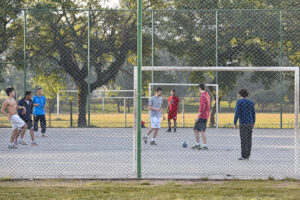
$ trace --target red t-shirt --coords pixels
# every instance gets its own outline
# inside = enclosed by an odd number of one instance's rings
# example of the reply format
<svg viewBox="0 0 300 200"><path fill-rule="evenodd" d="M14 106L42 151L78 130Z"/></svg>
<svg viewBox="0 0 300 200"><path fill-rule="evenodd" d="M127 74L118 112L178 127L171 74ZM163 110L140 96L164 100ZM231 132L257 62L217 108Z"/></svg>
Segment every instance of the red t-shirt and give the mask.
<svg viewBox="0 0 300 200"><path fill-rule="evenodd" d="M173 96L175 97L171 96L168 98L169 112L177 112L178 106L178 105L180 101L179 97L175 96Z"/></svg>
<svg viewBox="0 0 300 200"><path fill-rule="evenodd" d="M201 119L208 119L210 114L210 97L208 93L209 92L204 92L201 94L200 101L199 112L201 113L199 117Z"/></svg>

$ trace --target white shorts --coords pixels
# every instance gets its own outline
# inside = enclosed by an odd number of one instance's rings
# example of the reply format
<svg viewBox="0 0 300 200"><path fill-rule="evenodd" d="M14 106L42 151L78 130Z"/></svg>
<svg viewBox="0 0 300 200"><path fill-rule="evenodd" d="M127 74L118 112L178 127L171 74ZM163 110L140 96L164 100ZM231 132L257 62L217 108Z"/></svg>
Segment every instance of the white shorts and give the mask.
<svg viewBox="0 0 300 200"><path fill-rule="evenodd" d="M154 128L160 128L161 124L161 118L159 117L151 117L151 127Z"/></svg>
<svg viewBox="0 0 300 200"><path fill-rule="evenodd" d="M16 114L12 116L11 119L12 128L13 130L18 129L20 130L25 124L25 122L19 117L20 116Z"/></svg>

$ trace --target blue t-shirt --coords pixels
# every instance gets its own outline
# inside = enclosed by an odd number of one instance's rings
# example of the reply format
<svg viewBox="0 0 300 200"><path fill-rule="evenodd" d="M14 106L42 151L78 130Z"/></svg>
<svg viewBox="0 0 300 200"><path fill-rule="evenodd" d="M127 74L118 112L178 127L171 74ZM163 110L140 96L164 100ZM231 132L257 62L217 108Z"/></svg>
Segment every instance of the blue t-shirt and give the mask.
<svg viewBox="0 0 300 200"><path fill-rule="evenodd" d="M34 96L33 99L33 104L39 104L39 106L34 106L34 109L33 114L36 115L45 115L44 106L46 104L46 100L44 96L38 97L39 96Z"/></svg>
<svg viewBox="0 0 300 200"><path fill-rule="evenodd" d="M237 101L235 111L234 124L237 124L238 119L240 123L241 124L255 124L256 119L255 106L254 104L251 100L247 99L239 99L241 100Z"/></svg>

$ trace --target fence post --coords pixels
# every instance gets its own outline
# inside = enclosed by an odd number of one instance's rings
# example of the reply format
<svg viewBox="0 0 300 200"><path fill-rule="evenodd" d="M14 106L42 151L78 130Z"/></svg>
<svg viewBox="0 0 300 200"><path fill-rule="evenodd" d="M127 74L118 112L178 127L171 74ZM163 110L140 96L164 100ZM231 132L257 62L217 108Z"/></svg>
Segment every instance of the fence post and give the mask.
<svg viewBox="0 0 300 200"><path fill-rule="evenodd" d="M23 46L24 50L23 48L24 54L24 64L23 62L24 66L24 95L27 88L27 63L26 48L26 40L27 24L27 11L25 8L24 13L24 48Z"/></svg>
<svg viewBox="0 0 300 200"><path fill-rule="evenodd" d="M68 101L70 102L70 127L71 129L73 125L72 114L72 100Z"/></svg>
<svg viewBox="0 0 300 200"><path fill-rule="evenodd" d="M59 119L60 105L59 99L60 101L59 97L60 98L59 94L59 90L58 89L57 96L57 120Z"/></svg>
<svg viewBox="0 0 300 200"><path fill-rule="evenodd" d="M184 128L185 125L184 120L185 116L184 115L184 98L183 96L182 103L182 127Z"/></svg>
<svg viewBox="0 0 300 200"><path fill-rule="evenodd" d="M218 67L218 10L216 10L215 15L215 21L216 19L215 24L216 24L215 31L215 42L216 42L215 44L216 48L215 53L215 57L216 67ZM218 84L218 71L216 71L216 84Z"/></svg>
<svg viewBox="0 0 300 200"><path fill-rule="evenodd" d="M142 4L143 0L138 0L137 5L137 110L137 159L137 178L141 178L141 87L142 83L141 80L142 54Z"/></svg>
<svg viewBox="0 0 300 200"><path fill-rule="evenodd" d="M299 170L300 170L299 163L299 125L299 68L297 68L295 72L294 83L294 88L295 98L294 102L295 122L294 126L295 132L294 136L295 146L295 168L294 173L295 171L295 177L299 178L300 177Z"/></svg>
<svg viewBox="0 0 300 200"><path fill-rule="evenodd" d="M152 9L152 63L151 61L153 67L154 65L154 12ZM151 75L152 79L151 83L153 83L154 78L154 74L153 70L151 71L152 75L152 77Z"/></svg>
<svg viewBox="0 0 300 200"><path fill-rule="evenodd" d="M90 127L90 92L91 94L90 87L90 27L91 29L90 24L91 18L90 13L90 9L88 12L88 127Z"/></svg>
<svg viewBox="0 0 300 200"><path fill-rule="evenodd" d="M283 94L283 85L282 80L283 82L282 72L280 72L280 127L282 130L283 126L283 96L282 98ZM282 12L280 9L280 16L279 14L280 20L280 62L279 64L281 68L282 66L283 54L282 49L283 51L283 25Z"/></svg>
<svg viewBox="0 0 300 200"><path fill-rule="evenodd" d="M126 99L124 96L124 125L125 129L127 126L126 113Z"/></svg>

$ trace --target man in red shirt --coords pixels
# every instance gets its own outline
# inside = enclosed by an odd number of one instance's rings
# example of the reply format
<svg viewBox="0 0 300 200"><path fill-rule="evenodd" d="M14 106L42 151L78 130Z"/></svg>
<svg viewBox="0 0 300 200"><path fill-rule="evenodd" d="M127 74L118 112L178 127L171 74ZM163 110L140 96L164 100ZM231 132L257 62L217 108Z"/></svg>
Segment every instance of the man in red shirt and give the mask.
<svg viewBox="0 0 300 200"><path fill-rule="evenodd" d="M191 149L202 149L207 150L208 148L206 136L206 132L205 134L206 129L207 121L209 117L210 113L210 97L208 93L208 92L205 91L205 84L199 84L199 90L201 94L200 101L199 111L195 120L195 123L194 130L196 141L196 145ZM200 131L203 141L203 146L200 145L200 137L199 133Z"/></svg>
<svg viewBox="0 0 300 200"><path fill-rule="evenodd" d="M177 122L177 115L179 111L180 99L176 95L175 89L174 89L172 90L171 91L171 95L168 99L168 106L167 110L168 114L168 122L169 130L168 128L167 132L171 132L171 121L173 118L174 124L174 132L176 132Z"/></svg>

